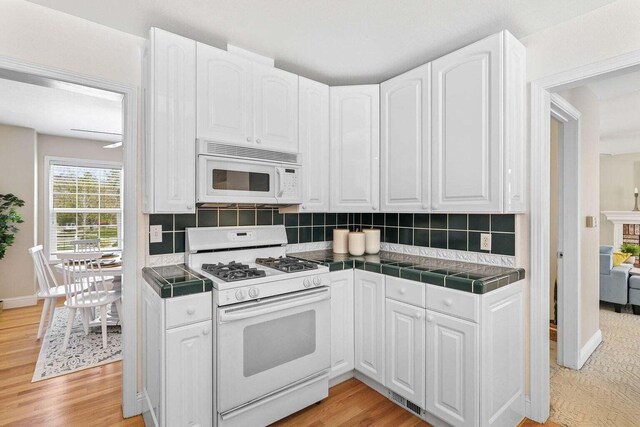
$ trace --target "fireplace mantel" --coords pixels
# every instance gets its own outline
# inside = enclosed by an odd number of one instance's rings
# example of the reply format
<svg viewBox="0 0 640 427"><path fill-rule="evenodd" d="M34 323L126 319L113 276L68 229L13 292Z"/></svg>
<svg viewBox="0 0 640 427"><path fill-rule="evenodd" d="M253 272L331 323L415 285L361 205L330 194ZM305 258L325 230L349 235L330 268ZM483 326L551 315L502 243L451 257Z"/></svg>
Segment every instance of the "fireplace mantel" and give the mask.
<svg viewBox="0 0 640 427"><path fill-rule="evenodd" d="M602 214L610 221L614 224L613 246L617 250L623 242L623 224L640 224L640 211L603 211Z"/></svg>

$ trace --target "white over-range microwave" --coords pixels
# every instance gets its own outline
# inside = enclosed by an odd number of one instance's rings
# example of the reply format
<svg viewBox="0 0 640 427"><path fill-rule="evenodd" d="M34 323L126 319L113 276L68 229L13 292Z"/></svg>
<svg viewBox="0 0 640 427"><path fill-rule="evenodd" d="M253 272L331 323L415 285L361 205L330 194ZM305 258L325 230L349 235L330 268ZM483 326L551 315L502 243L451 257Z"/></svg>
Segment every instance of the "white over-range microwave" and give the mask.
<svg viewBox="0 0 640 427"><path fill-rule="evenodd" d="M288 153L220 143L204 140L197 140L197 204L300 204L302 200L299 155L294 153Z"/></svg>

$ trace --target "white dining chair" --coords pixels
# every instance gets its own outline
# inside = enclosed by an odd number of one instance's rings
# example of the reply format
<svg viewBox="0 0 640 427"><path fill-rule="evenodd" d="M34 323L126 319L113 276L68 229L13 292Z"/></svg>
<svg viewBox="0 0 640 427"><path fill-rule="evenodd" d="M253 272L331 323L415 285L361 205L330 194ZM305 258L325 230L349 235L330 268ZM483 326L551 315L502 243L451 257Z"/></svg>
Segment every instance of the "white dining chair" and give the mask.
<svg viewBox="0 0 640 427"><path fill-rule="evenodd" d="M37 340L43 336L45 320L49 310L50 312L47 329L51 326L53 320L57 302L57 298L62 297L66 297L66 294L64 285L58 285L57 281L44 254L43 245L38 245L27 250L33 259L38 287L37 297L44 299L44 303L39 326L37 336Z"/></svg>
<svg viewBox="0 0 640 427"><path fill-rule="evenodd" d="M66 296L65 306L70 310L62 350L65 351L68 345L69 338L77 310L81 309L85 332L88 333L90 312L99 307L102 331L103 348L107 349L107 307L114 302L119 313L121 313L121 292L112 290L111 278L104 275L100 263L102 252L85 252L81 253L64 253L59 255L62 261L63 267L64 284Z"/></svg>
<svg viewBox="0 0 640 427"><path fill-rule="evenodd" d="M91 252L100 252L100 239L81 239L79 240L75 240L70 242L74 252L78 253Z"/></svg>

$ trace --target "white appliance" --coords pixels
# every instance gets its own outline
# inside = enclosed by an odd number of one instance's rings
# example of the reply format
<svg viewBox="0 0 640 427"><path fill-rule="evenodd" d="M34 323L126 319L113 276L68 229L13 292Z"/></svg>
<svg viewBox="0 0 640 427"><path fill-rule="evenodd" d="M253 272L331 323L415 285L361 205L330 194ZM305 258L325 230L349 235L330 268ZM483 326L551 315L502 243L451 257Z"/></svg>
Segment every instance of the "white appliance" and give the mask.
<svg viewBox="0 0 640 427"><path fill-rule="evenodd" d="M186 232L186 264L192 269L212 280L216 325L214 337L214 416L219 426L257 426L270 424L327 397L330 362L330 290L328 286L328 268L312 263L285 257L286 233L283 226L188 228Z"/></svg>
<svg viewBox="0 0 640 427"><path fill-rule="evenodd" d="M255 204L298 204L302 202L299 154L281 152L226 144L203 140L197 140L197 195L196 202L202 204L236 203Z"/></svg>

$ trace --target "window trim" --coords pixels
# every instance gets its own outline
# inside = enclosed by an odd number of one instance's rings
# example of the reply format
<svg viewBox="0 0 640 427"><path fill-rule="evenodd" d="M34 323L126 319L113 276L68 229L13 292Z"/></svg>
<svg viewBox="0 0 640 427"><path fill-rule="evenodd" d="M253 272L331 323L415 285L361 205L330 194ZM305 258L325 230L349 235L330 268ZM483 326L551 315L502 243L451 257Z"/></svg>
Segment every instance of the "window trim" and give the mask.
<svg viewBox="0 0 640 427"><path fill-rule="evenodd" d="M44 198L43 203L44 207L43 228L43 243L45 256L50 260L56 259L52 253L50 247L51 241L50 237L51 199L51 185L50 174L52 165L83 167L121 168L121 189L120 193L121 201L121 208L117 210L120 214L120 228L124 233L124 193L124 170L122 162L65 157L51 156L44 156Z"/></svg>

